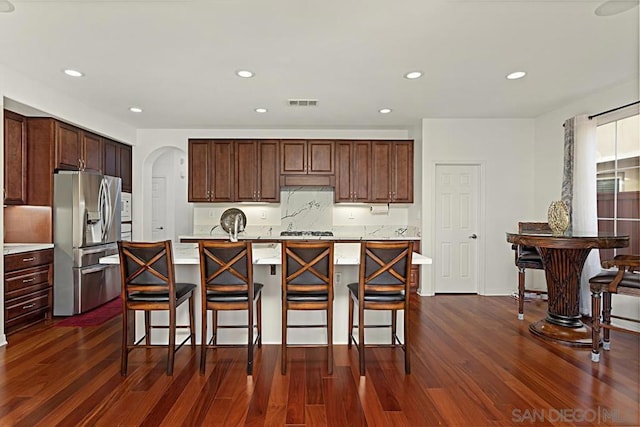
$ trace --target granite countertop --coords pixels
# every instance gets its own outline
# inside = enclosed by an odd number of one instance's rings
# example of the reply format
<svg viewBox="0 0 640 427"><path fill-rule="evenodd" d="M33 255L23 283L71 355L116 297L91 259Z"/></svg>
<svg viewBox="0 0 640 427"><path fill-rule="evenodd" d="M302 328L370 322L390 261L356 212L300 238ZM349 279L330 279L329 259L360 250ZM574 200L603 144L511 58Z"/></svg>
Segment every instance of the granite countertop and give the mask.
<svg viewBox="0 0 640 427"><path fill-rule="evenodd" d="M281 265L281 252L280 245L276 243L256 243L252 245L253 260L253 265ZM197 244L191 243L173 243L173 252L174 264L179 265L199 265ZM337 265L358 265L360 256L358 243L339 243L335 245L334 254L334 263ZM423 255L413 252L413 264L432 264L432 259ZM105 256L98 261L102 264L119 264L119 260L118 255Z"/></svg>
<svg viewBox="0 0 640 427"><path fill-rule="evenodd" d="M22 253L39 250L49 249L54 247L54 243L4 243L3 248L3 254L6 255Z"/></svg>

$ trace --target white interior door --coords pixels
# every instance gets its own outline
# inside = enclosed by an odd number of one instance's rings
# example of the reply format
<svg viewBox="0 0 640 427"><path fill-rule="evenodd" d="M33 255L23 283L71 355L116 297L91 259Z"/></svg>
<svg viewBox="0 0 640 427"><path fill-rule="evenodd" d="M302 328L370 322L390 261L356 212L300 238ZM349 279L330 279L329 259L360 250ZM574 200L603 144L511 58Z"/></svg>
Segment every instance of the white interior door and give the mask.
<svg viewBox="0 0 640 427"><path fill-rule="evenodd" d="M152 240L157 241L166 240L167 226L166 220L167 218L166 193L166 177L152 177Z"/></svg>
<svg viewBox="0 0 640 427"><path fill-rule="evenodd" d="M435 293L478 293L478 237L479 214L478 203L480 190L479 173L480 165L436 165L436 211L435 220L436 224Z"/></svg>

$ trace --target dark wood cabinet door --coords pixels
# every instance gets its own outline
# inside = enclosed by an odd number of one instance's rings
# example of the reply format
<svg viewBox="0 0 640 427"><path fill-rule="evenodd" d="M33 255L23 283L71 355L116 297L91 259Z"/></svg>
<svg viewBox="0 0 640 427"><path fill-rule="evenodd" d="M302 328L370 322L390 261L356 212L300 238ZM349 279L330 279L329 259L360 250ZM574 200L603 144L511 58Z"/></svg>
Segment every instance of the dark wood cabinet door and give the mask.
<svg viewBox="0 0 640 427"><path fill-rule="evenodd" d="M132 184L133 180L132 171L132 147L128 145L124 144L119 144L119 175L122 181L122 191L132 193Z"/></svg>
<svg viewBox="0 0 640 427"><path fill-rule="evenodd" d="M18 114L5 110L4 115L4 204L27 204L27 149L26 118Z"/></svg>
<svg viewBox="0 0 640 427"><path fill-rule="evenodd" d="M352 177L353 199L357 202L370 202L371 185L370 184L372 172L371 161L371 143L368 141L353 141L353 150Z"/></svg>
<svg viewBox="0 0 640 427"><path fill-rule="evenodd" d="M83 131L82 132L82 146L81 169L88 171L102 173L103 162L102 159L103 150L102 145L102 140L99 136Z"/></svg>
<svg viewBox="0 0 640 427"><path fill-rule="evenodd" d="M258 193L258 201L271 202L280 202L279 169L279 142L276 140L266 140L257 142L258 175L256 184ZM236 173L242 173L242 170L237 170Z"/></svg>
<svg viewBox="0 0 640 427"><path fill-rule="evenodd" d="M401 203L413 203L413 141L398 141L393 143L393 154L392 152L393 163L392 202Z"/></svg>
<svg viewBox="0 0 640 427"><path fill-rule="evenodd" d="M80 161L82 153L81 146L81 130L68 124L56 121L55 124L55 135L56 155L55 168L59 169L76 170L80 169Z"/></svg>
<svg viewBox="0 0 640 427"><path fill-rule="evenodd" d="M334 146L334 141L327 141L315 140L313 141L308 141L307 154L307 173L311 175L313 174L332 175L335 173Z"/></svg>
<svg viewBox="0 0 640 427"><path fill-rule="evenodd" d="M189 202L207 202L210 198L209 178L210 172L210 162L209 158L210 144L208 140L190 140L188 147L188 198Z"/></svg>
<svg viewBox="0 0 640 427"><path fill-rule="evenodd" d="M236 141L235 150L235 187L236 191L235 200L240 201L253 201L257 200L257 186L258 166L257 157L258 153L256 141Z"/></svg>
<svg viewBox="0 0 640 427"><path fill-rule="evenodd" d="M283 175L294 174L307 174L307 142L304 140L286 140L281 142L281 149L280 156L281 160L280 164L281 168L279 173Z"/></svg>
<svg viewBox="0 0 640 427"><path fill-rule="evenodd" d="M354 145L352 141L340 141L336 143L336 180L334 194L334 198L335 202L353 202L352 169Z"/></svg>
<svg viewBox="0 0 640 427"><path fill-rule="evenodd" d="M393 172L392 167L392 143L387 141L374 141L372 144L371 187L371 201L378 203L386 203L391 201L391 177Z"/></svg>
<svg viewBox="0 0 640 427"><path fill-rule="evenodd" d="M114 141L105 139L103 142L103 174L111 176L118 177L120 176L119 165L119 144Z"/></svg>
<svg viewBox="0 0 640 427"><path fill-rule="evenodd" d="M210 182L211 194L210 201L217 202L233 201L234 195L234 145L232 140L222 141L217 140L211 143L213 166L211 169Z"/></svg>

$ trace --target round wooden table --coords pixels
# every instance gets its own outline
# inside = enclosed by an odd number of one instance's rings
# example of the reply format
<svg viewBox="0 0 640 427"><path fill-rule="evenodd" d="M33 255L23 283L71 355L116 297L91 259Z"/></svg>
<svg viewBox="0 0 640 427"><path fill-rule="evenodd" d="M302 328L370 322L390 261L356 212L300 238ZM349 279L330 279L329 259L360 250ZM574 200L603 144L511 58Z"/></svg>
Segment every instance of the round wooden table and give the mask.
<svg viewBox="0 0 640 427"><path fill-rule="evenodd" d="M573 232L557 236L549 234L519 233L507 233L507 241L513 244L531 246L535 247L541 256L546 278L548 295L548 313L546 318L531 324L529 328L532 333L538 336L565 344L582 347L591 347L592 343L590 327L582 323L579 308L580 280L583 267L591 249L598 248L606 249L627 247L629 243L629 235L616 235L609 233L583 233Z"/></svg>

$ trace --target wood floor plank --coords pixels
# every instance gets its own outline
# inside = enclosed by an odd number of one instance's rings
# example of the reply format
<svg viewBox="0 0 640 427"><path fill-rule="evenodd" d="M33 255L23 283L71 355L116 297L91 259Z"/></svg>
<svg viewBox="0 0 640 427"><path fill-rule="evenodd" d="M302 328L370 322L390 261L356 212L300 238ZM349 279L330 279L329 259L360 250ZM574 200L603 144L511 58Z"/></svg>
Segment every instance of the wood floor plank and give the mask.
<svg viewBox="0 0 640 427"><path fill-rule="evenodd" d="M510 297L485 297L466 295L440 295L433 297L412 297L410 310L412 373L405 376L402 349L366 349L367 372L363 378L359 374L357 349L339 345L334 347L334 374L327 375L326 348L289 348L288 375L280 374L280 345L264 345L254 356L254 376L246 376L246 348L223 348L208 352L205 376L199 375L199 349L183 348L177 351L173 378L166 376L166 350L132 351L128 376L120 377L120 320L119 316L99 326L81 328L56 327L54 322L44 322L9 336L9 345L0 348L0 426L91 426L140 425L187 426L285 425L374 426L400 425L419 426L493 426L534 425L529 418L536 413L535 425L585 425L578 422L554 422L549 411L566 414L573 410L600 415L599 425L640 425L640 337L615 331L611 332L612 350L602 352L600 364L591 362L589 349L579 349L542 340L529 333L529 323L546 317L546 302L525 303L525 321L518 321L516 302Z"/></svg>

